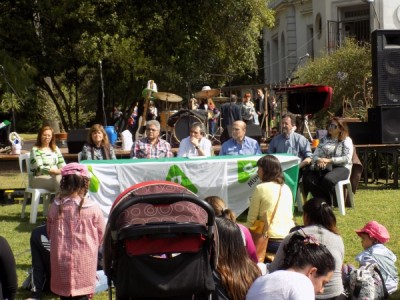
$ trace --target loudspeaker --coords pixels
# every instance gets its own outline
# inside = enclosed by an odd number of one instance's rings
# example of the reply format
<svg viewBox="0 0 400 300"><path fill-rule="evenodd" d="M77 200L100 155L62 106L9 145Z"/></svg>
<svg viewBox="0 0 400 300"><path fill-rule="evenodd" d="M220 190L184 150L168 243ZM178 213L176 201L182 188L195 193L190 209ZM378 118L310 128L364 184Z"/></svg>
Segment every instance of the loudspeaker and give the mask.
<svg viewBox="0 0 400 300"><path fill-rule="evenodd" d="M253 124L247 124L246 131L246 136L250 137L256 140L260 145L262 134L261 128L259 125ZM228 130L229 138L233 137L232 136L232 125L228 125L227 130Z"/></svg>
<svg viewBox="0 0 400 300"><path fill-rule="evenodd" d="M74 130L69 130L67 139L68 153L78 153L82 151L83 146L87 141L87 140L89 129L78 129Z"/></svg>
<svg viewBox="0 0 400 300"><path fill-rule="evenodd" d="M375 134L370 135L374 137L373 141L374 143L393 144L398 144L400 140L400 106L387 106L383 107L368 108L368 121L370 124L370 132Z"/></svg>
<svg viewBox="0 0 400 300"><path fill-rule="evenodd" d="M349 122L347 124L349 131L349 135L353 142L353 144L358 145L370 144L375 143L373 137L372 132L372 127L370 123L368 122Z"/></svg>
<svg viewBox="0 0 400 300"><path fill-rule="evenodd" d="M375 30L372 34L371 38L372 67L373 90L374 106L393 105L400 105L400 30Z"/></svg>

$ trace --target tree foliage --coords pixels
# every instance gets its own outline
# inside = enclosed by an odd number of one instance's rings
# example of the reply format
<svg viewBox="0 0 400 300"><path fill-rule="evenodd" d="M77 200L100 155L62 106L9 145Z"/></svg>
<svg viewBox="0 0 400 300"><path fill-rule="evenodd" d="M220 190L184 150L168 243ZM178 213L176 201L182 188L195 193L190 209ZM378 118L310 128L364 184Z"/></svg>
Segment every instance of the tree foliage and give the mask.
<svg viewBox="0 0 400 300"><path fill-rule="evenodd" d="M98 111L102 98L100 79L100 61L104 79L106 106L120 105L127 106L139 96L148 79L154 79L158 84L160 91L170 91L185 96L205 83L209 85L219 85L228 79L210 74L244 73L259 68L256 57L260 52L259 42L262 28L273 25L274 17L263 0L213 0L203 1L163 0L143 1L103 0L99 1L77 0L64 1L44 0L11 0L0 3L0 63L7 61L14 65L16 75L23 64L35 71L30 73L31 83L41 91L45 91L54 104L64 129L82 126L85 121L84 112ZM17 74L14 83L19 81Z"/></svg>
<svg viewBox="0 0 400 300"><path fill-rule="evenodd" d="M346 39L343 45L332 54L323 56L308 63L297 71L295 76L299 78L296 82L301 84L310 83L331 86L333 89L332 103L328 111L332 115L340 116L365 118L366 108L371 106L371 86L370 79L372 75L371 70L371 53L369 45L361 45L356 41L352 39ZM323 123L322 116L330 116L325 112L321 112L315 116L320 119L322 125ZM362 108L362 115L357 108Z"/></svg>

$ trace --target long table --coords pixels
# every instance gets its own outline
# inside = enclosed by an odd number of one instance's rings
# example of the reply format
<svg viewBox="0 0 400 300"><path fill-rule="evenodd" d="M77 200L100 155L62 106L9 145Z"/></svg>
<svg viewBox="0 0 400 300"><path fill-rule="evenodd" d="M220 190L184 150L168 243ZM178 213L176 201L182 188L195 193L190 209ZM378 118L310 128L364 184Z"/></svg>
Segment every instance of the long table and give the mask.
<svg viewBox="0 0 400 300"><path fill-rule="evenodd" d="M112 204L118 196L127 188L141 182L153 180L165 180L181 184L202 198L216 194L225 200L229 208L239 215L248 207L250 197L256 185L260 182L257 175L257 161L262 155L255 156L216 156L205 158L177 158L155 159L123 159L107 161L80 161L87 165L92 176L89 190L90 194L100 205L107 219ZM285 177L285 181L291 189L295 197L296 193L300 159L294 155L275 155L280 161Z"/></svg>

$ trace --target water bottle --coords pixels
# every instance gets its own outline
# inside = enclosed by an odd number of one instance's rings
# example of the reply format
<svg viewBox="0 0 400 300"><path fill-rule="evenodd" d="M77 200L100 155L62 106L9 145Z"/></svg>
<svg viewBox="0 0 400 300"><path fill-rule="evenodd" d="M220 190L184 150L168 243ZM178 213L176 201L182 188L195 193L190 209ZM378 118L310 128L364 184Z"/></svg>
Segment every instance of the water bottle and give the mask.
<svg viewBox="0 0 400 300"><path fill-rule="evenodd" d="M109 139L110 144L113 145L114 145L117 139L117 134L115 130L114 126L105 126L105 130Z"/></svg>
<svg viewBox="0 0 400 300"><path fill-rule="evenodd" d="M12 146L12 154L17 155L21 154L21 147L22 149L20 141L17 139L13 141Z"/></svg>

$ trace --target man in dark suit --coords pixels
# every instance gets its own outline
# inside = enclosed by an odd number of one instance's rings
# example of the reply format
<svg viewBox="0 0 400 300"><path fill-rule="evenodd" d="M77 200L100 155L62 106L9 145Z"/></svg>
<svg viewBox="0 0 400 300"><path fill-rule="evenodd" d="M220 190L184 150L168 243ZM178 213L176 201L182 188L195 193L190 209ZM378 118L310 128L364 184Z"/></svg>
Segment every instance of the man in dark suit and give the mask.
<svg viewBox="0 0 400 300"><path fill-rule="evenodd" d="M221 144L230 138L229 135L228 130L228 126L232 125L234 121L242 120L241 110L239 105L237 103L237 99L238 99L236 95L231 95L231 98L229 103L224 103L221 107L220 112L221 110L221 117L222 119L221 124L223 129L223 133L221 135L220 140Z"/></svg>

